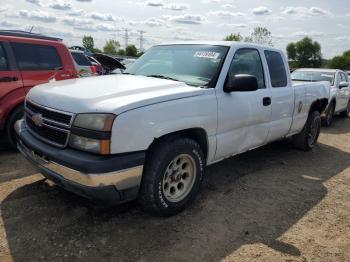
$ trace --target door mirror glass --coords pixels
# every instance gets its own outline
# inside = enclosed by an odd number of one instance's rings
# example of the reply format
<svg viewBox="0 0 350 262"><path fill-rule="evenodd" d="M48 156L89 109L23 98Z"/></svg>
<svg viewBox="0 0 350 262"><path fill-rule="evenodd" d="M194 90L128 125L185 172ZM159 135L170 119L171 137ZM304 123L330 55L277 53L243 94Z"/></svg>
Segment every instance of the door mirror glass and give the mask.
<svg viewBox="0 0 350 262"><path fill-rule="evenodd" d="M233 77L228 79L227 82L224 87L224 91L227 92L245 92L254 91L258 90L258 82L256 77L252 75L244 74L238 74Z"/></svg>
<svg viewBox="0 0 350 262"><path fill-rule="evenodd" d="M339 87L340 88L342 88L349 87L349 83L347 82L340 82Z"/></svg>

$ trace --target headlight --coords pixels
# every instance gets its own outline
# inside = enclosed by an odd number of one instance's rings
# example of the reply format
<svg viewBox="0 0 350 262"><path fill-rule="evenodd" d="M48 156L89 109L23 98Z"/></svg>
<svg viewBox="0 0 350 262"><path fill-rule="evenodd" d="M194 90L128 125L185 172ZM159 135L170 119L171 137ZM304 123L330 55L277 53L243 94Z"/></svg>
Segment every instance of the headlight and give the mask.
<svg viewBox="0 0 350 262"><path fill-rule="evenodd" d="M75 119L73 125L73 126L98 131L111 131L115 115L111 114L101 114L95 113L97 114L78 114Z"/></svg>
<svg viewBox="0 0 350 262"><path fill-rule="evenodd" d="M84 151L105 155L110 153L110 140L101 140L89 138L84 137L73 134L71 134L69 143L71 147Z"/></svg>
<svg viewBox="0 0 350 262"><path fill-rule="evenodd" d="M90 114L78 114L74 120L72 128L72 132L70 136L69 145L73 148L89 152L100 154L110 154L110 141L112 126L116 115L110 114L105 114L94 113Z"/></svg>

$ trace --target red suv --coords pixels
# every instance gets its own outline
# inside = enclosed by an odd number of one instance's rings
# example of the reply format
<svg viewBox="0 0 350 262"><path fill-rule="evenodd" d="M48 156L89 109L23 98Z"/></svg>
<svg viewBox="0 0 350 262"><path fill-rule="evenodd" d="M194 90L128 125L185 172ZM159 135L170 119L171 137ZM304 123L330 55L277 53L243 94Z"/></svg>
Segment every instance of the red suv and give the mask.
<svg viewBox="0 0 350 262"><path fill-rule="evenodd" d="M15 144L15 133L13 127L14 123L23 116L23 103L26 95L31 88L36 85L48 82L53 79L58 80L63 80L77 77L77 72L71 55L67 47L63 44L61 39L19 31L0 31L0 131L4 131L8 141L14 146Z"/></svg>

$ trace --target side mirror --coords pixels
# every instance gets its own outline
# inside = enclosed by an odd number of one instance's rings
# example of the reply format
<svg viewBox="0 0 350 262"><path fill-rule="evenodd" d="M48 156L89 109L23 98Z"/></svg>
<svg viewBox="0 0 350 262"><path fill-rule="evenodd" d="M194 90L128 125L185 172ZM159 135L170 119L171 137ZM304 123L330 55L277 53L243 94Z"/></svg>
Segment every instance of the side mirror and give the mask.
<svg viewBox="0 0 350 262"><path fill-rule="evenodd" d="M245 92L254 91L258 90L258 82L256 77L252 75L244 74L240 74L236 75L232 78L227 80L226 83L224 87L224 92Z"/></svg>
<svg viewBox="0 0 350 262"><path fill-rule="evenodd" d="M343 88L349 87L349 83L344 81L345 82L340 82L339 87L340 89Z"/></svg>

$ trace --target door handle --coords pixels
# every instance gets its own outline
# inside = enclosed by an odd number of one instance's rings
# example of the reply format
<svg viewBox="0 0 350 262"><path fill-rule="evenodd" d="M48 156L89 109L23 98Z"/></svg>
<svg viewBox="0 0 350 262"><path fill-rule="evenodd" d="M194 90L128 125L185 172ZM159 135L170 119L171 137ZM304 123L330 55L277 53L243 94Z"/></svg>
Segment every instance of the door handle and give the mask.
<svg viewBox="0 0 350 262"><path fill-rule="evenodd" d="M18 77L10 77L6 76L8 77L2 77L0 78L0 82L11 82L18 81Z"/></svg>
<svg viewBox="0 0 350 262"><path fill-rule="evenodd" d="M263 100L263 104L264 106L268 106L271 105L271 97L264 97Z"/></svg>

